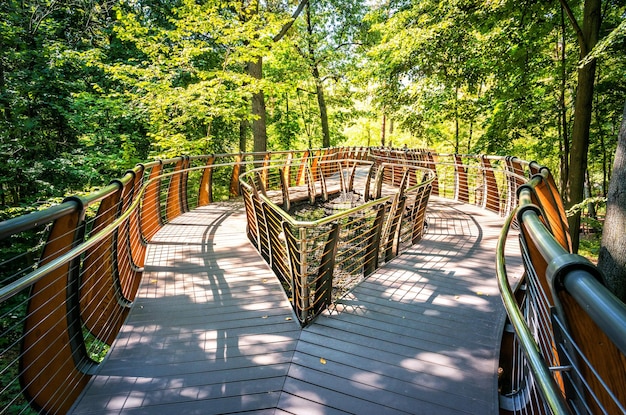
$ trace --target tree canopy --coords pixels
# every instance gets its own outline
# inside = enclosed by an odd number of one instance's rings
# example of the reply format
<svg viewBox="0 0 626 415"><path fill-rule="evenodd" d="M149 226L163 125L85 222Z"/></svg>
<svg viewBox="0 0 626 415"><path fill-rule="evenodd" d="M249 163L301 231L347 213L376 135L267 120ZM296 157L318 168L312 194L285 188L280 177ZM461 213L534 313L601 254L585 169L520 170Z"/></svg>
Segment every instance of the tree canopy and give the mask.
<svg viewBox="0 0 626 415"><path fill-rule="evenodd" d="M331 0L270 1L246 0L5 0L0 5L0 203L4 210L95 186L140 161L171 155L319 147L345 144L426 147L441 152L500 154L540 160L556 172L569 205L579 204L585 196L606 196L626 92L625 0L563 0L559 2L392 0L363 1Z"/></svg>

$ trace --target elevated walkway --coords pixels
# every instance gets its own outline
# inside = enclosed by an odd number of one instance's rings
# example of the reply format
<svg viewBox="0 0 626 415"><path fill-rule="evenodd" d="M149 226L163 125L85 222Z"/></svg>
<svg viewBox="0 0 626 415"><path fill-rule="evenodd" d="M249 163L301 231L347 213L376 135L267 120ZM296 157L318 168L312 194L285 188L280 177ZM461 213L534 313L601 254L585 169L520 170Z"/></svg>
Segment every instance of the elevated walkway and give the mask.
<svg viewBox="0 0 626 415"><path fill-rule="evenodd" d="M500 336L505 316L495 277L494 253L503 218L478 208L433 196L428 211L428 231L421 243L382 267L306 328L301 329L280 283L246 237L244 203L215 203L183 214L161 229L149 245L142 283L131 312L104 364L72 408L72 414L343 414L498 414L497 381Z"/></svg>

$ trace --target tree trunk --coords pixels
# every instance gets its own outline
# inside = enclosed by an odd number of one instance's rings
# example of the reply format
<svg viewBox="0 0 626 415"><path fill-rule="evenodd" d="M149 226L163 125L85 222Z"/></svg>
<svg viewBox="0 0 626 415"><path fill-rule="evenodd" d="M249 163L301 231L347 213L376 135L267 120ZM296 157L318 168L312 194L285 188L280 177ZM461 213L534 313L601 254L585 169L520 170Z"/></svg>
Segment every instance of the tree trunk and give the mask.
<svg viewBox="0 0 626 415"><path fill-rule="evenodd" d="M598 266L603 273L608 287L617 297L626 302L626 106L625 104L622 122L618 138L618 142L613 165L613 173L609 185L607 200L607 206Z"/></svg>
<svg viewBox="0 0 626 415"><path fill-rule="evenodd" d="M322 148L330 148L330 135L327 110L324 94L323 86L312 41L313 37L313 28L311 18L311 11L310 4L307 2L306 9L306 17L308 37L308 57L311 64L311 69L312 75L315 80L317 101L320 113L320 119L322 130Z"/></svg>
<svg viewBox="0 0 626 415"><path fill-rule="evenodd" d="M386 116L387 115L383 114L381 129L381 147L385 147L386 133Z"/></svg>
<svg viewBox="0 0 626 415"><path fill-rule="evenodd" d="M589 174L589 172L587 169L585 176L585 181L583 191L583 197L586 199L593 197L592 190L592 185ZM587 214L589 218L595 219L597 216L595 207L595 203L587 203Z"/></svg>
<svg viewBox="0 0 626 415"><path fill-rule="evenodd" d="M252 100L252 112L254 119L252 124L253 142L253 152L265 152L267 149L267 142L266 111L264 94L262 89L253 95ZM288 22L284 24L279 32L271 39L275 42L281 40L291 27L301 12L304 6L308 4L308 0L301 0L297 8ZM258 80L262 80L263 76L262 67L262 55L248 64L248 74ZM254 15L259 13L259 1L250 2L248 14ZM247 21L248 17L244 17L242 21Z"/></svg>
<svg viewBox="0 0 626 415"><path fill-rule="evenodd" d="M593 61L578 70L578 84L575 108L575 115L573 127L570 157L567 196L566 203L567 209L583 201L583 191L588 158L589 136L593 98L593 91L595 76L595 61ZM577 252L579 244L580 212L579 212L569 218L569 225L572 238L573 251Z"/></svg>
<svg viewBox="0 0 626 415"><path fill-rule="evenodd" d="M568 186L566 194L566 207L569 208L583 201L583 190L589 143L589 134L593 104L593 96L595 76L596 60L591 59L578 69L578 81L574 113L574 122L573 126L568 179ZM584 18L582 30L575 25L579 39L580 57L582 61L598 42L601 17L601 0L586 0L584 8ZM572 239L572 251L577 253L579 244L580 211L569 218L569 226Z"/></svg>
<svg viewBox="0 0 626 415"><path fill-rule="evenodd" d="M322 131L322 148L329 148L331 144L330 143L330 135L328 117L327 112L327 108L325 100L323 87L319 74L317 67L315 67L314 70L314 74L313 74L316 79L316 92L320 114L321 123Z"/></svg>
<svg viewBox="0 0 626 415"><path fill-rule="evenodd" d="M459 153L460 145L460 128L459 123L458 100L458 93L459 89L458 85L455 89L454 107L455 129L455 136L454 153L457 154Z"/></svg>
<svg viewBox="0 0 626 415"><path fill-rule="evenodd" d="M596 98L596 104L594 108L595 114L595 121L597 126L598 136L601 151L602 163L602 191L601 196L606 197L608 189L608 155L602 123L602 116L600 112L598 102ZM598 80L600 77L598 74L597 78ZM596 71L597 75L599 71Z"/></svg>
<svg viewBox="0 0 626 415"><path fill-rule="evenodd" d="M561 7L561 40L560 44L557 48L560 60L560 72L561 77L560 81L559 108L559 115L560 121L559 125L560 147L561 152L560 165L560 190L563 195L566 191L567 179L569 175L569 138L567 120L566 92L567 84L566 59L565 51L566 47L565 20L563 7Z"/></svg>
<svg viewBox="0 0 626 415"><path fill-rule="evenodd" d="M247 140L248 136L249 122L246 120L242 120L240 121L239 142L239 152L244 153L247 151Z"/></svg>
<svg viewBox="0 0 626 415"><path fill-rule="evenodd" d="M261 89L252 95L252 113L254 118L252 124L253 138L253 152L265 152L267 149L266 113L265 103L263 90ZM249 75L254 78L260 80L262 79L262 57L258 57L255 61L249 63L248 67Z"/></svg>

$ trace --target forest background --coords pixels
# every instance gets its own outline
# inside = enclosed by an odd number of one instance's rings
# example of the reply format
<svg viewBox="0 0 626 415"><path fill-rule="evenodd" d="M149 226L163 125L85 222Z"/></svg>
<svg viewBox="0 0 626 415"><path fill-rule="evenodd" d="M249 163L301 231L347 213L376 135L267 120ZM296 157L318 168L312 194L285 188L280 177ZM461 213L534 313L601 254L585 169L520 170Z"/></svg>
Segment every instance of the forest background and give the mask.
<svg viewBox="0 0 626 415"><path fill-rule="evenodd" d="M283 0L1 0L0 5L0 220L43 207L67 194L88 191L105 183L139 162L180 155L310 148L350 145L426 148L442 153L513 155L549 166L558 179L568 208L595 208L608 194L626 94L626 0L449 0ZM575 214L569 224L578 230L580 216Z"/></svg>

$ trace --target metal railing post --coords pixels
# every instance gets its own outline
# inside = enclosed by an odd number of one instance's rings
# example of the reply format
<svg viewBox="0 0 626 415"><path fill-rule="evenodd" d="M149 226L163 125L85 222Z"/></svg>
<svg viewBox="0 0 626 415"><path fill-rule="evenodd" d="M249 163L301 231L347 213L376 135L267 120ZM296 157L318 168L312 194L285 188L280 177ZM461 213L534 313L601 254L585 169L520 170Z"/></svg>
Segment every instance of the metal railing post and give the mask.
<svg viewBox="0 0 626 415"><path fill-rule="evenodd" d="M482 207L484 209L492 211L496 213L500 213L500 200L498 187L493 169L489 160L486 155L482 155L480 159L481 165L483 172L483 179L484 195Z"/></svg>

